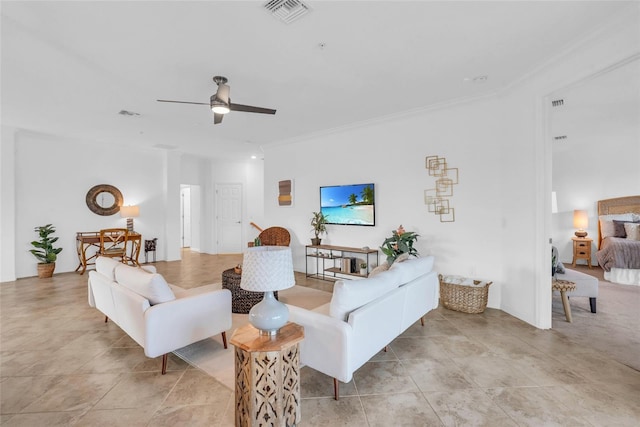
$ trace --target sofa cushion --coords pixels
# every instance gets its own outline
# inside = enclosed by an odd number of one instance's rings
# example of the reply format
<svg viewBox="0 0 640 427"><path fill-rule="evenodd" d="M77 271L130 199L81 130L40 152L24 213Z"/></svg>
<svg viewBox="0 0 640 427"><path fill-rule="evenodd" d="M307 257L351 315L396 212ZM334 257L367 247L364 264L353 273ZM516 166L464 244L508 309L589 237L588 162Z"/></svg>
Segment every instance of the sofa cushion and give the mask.
<svg viewBox="0 0 640 427"><path fill-rule="evenodd" d="M335 282L329 312L330 316L340 320L345 321L350 313L371 301L380 297L390 291L398 287L400 283L400 272L389 270L380 273L374 277L361 280L340 280Z"/></svg>
<svg viewBox="0 0 640 427"><path fill-rule="evenodd" d="M426 257L412 258L400 263L394 262L388 270L399 272L400 276L399 275L400 285L405 284L422 275L426 274L432 270L434 262L434 256L424 256Z"/></svg>
<svg viewBox="0 0 640 427"><path fill-rule="evenodd" d="M162 275L155 273L150 273L140 268L133 267L119 263L115 270L115 278L118 283L136 293L148 299L151 305L157 304L169 301L175 300L176 298L172 290L165 280Z"/></svg>
<svg viewBox="0 0 640 427"><path fill-rule="evenodd" d="M96 259L96 271L106 277L111 281L115 281L115 270L118 265L123 265L121 262L117 261L112 258L108 257L101 256Z"/></svg>

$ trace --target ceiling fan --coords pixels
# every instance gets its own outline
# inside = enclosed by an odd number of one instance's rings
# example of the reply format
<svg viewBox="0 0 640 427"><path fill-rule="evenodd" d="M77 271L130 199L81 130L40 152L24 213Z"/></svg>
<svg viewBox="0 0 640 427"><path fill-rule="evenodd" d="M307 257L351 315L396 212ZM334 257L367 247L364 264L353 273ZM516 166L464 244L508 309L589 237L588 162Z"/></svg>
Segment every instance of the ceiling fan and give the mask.
<svg viewBox="0 0 640 427"><path fill-rule="evenodd" d="M218 124L222 122L223 116L231 111L238 111L267 114L275 114L277 110L233 103L232 104L229 97L230 87L227 85L228 79L222 76L214 76L213 81L217 84L218 88L217 92L210 97L210 103L206 103L182 101L166 100L156 100L159 102L179 103L186 104L209 105L214 114L214 124Z"/></svg>

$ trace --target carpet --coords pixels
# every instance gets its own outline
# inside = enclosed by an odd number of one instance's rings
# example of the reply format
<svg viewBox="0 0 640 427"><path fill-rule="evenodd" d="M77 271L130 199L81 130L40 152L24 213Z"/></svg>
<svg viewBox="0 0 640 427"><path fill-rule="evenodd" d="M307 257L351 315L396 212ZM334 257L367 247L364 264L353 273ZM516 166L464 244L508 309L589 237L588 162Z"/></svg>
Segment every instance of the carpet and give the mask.
<svg viewBox="0 0 640 427"><path fill-rule="evenodd" d="M219 334L213 337L197 342L172 352L191 365L202 370L233 391L235 382L234 363L234 348L230 343L227 349L224 349L221 335ZM330 293L302 286L296 286L279 292L279 300L284 303L308 309L312 309L330 301L331 297ZM232 327L227 333L227 339L229 340L237 328L248 323L248 315L232 313Z"/></svg>

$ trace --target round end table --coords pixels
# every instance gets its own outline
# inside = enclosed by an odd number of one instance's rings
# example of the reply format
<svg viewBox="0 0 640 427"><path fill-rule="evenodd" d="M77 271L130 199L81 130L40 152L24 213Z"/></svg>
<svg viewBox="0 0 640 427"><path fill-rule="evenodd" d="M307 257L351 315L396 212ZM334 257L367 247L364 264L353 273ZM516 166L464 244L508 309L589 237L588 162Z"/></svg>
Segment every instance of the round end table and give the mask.
<svg viewBox="0 0 640 427"><path fill-rule="evenodd" d="M263 292L254 292L245 290L240 287L241 279L241 275L235 272L234 268L226 269L222 274L222 288L230 290L232 295L232 313L247 314L254 305L262 301L264 294ZM278 292L275 290L274 295L277 300L278 297Z"/></svg>

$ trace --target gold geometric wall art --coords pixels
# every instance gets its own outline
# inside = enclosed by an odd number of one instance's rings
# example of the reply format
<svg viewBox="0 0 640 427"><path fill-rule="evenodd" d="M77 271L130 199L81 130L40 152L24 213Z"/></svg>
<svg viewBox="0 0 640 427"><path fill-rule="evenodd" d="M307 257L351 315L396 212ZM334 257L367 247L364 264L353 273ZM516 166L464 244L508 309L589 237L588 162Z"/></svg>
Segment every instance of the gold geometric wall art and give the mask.
<svg viewBox="0 0 640 427"><path fill-rule="evenodd" d="M429 212L439 216L441 222L455 222L455 209L451 207L449 198L453 197L453 186L459 184L459 173L458 168L449 168L447 163L446 158L437 156L427 156L425 159L425 166L430 176L436 177L435 184L435 188L424 190L424 200Z"/></svg>

